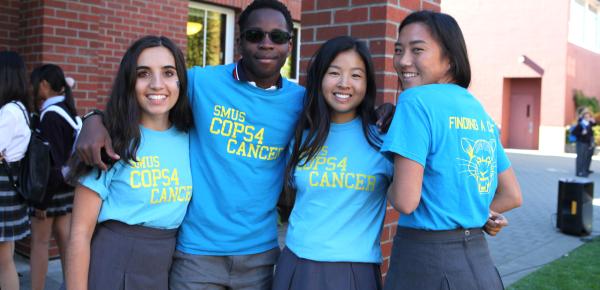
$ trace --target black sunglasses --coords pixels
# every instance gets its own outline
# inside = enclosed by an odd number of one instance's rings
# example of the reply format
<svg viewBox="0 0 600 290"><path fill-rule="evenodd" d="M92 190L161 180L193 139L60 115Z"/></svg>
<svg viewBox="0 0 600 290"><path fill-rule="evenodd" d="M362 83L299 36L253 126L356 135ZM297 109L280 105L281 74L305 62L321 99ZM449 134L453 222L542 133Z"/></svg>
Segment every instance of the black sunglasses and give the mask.
<svg viewBox="0 0 600 290"><path fill-rule="evenodd" d="M266 32L259 29L248 29L241 34L244 39L249 42L254 43L258 43L264 40L266 34L268 34L271 41L276 44L284 44L289 41L293 36L288 32L276 29L269 32Z"/></svg>

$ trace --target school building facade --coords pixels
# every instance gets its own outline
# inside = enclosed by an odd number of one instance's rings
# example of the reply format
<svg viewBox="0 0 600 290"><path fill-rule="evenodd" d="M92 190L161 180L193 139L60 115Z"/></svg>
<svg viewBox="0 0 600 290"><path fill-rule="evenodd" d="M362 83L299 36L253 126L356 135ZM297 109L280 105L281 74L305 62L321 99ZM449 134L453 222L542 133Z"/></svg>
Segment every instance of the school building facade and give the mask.
<svg viewBox="0 0 600 290"><path fill-rule="evenodd" d="M576 110L573 98L576 89L587 96L600 97L600 83L598 79L600 72L600 0L569 0L555 1L533 0L507 0L500 2L482 0L442 0L442 11L455 17L461 26L467 43L472 69L472 80L470 91L478 97L501 128L503 145L508 148L537 149L543 152L565 152L565 127L576 120Z"/></svg>
<svg viewBox="0 0 600 290"><path fill-rule="evenodd" d="M252 0L209 0L205 1L161 0L4 0L0 2L0 50L16 50L24 56L29 70L43 63L54 63L60 65L68 76L73 77L76 81L74 92L77 106L81 114L93 108L104 107L121 57L132 41L144 35L151 34L163 35L172 39L184 50L189 66L231 63L239 57L235 43L238 34L237 17ZM375 65L378 89L378 102L394 102L398 92L398 83L392 60L398 25L410 12L423 9L440 11L440 0L283 0L291 12L294 23L294 50L281 72L288 78L303 83L305 71L309 60L321 43L332 37L340 35L351 35L366 41L371 51ZM398 213L388 206L382 234L382 249L384 257L382 272L387 270Z"/></svg>

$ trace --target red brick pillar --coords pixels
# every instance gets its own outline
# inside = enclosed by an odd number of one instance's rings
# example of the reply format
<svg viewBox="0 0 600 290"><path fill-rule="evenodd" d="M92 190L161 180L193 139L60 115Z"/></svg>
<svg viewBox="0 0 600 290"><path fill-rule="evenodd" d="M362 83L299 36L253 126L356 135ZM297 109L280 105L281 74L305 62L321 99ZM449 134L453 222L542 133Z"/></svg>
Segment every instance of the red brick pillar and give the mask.
<svg viewBox="0 0 600 290"><path fill-rule="evenodd" d="M73 1L65 0L39 1L26 1L10 0L0 3L0 49L13 49L22 53L30 70L34 67L43 63L53 63L62 67L66 75L76 78L74 95L78 109L82 113L90 109L104 106L120 61L127 47L136 39L149 34L163 35L169 37L184 50L186 45L186 26L189 2L176 0L150 0L146 1L92 0Z"/></svg>
<svg viewBox="0 0 600 290"><path fill-rule="evenodd" d="M21 5L19 0L6 0L0 2L0 51L9 50L16 50L19 44L18 42L19 12Z"/></svg>
<svg viewBox="0 0 600 290"><path fill-rule="evenodd" d="M397 39L397 29L400 23L410 12L418 10L440 10L440 0L332 0L328 1L308 0L302 0L302 8L301 83L305 83L307 66L310 59L319 46L328 39L341 35L349 35L366 41L370 49L375 67L378 90L377 103L389 102L394 103L398 92L397 76L393 66L394 43ZM399 215L397 211L388 206L381 238L384 261L381 269L384 277L389 266L389 257Z"/></svg>

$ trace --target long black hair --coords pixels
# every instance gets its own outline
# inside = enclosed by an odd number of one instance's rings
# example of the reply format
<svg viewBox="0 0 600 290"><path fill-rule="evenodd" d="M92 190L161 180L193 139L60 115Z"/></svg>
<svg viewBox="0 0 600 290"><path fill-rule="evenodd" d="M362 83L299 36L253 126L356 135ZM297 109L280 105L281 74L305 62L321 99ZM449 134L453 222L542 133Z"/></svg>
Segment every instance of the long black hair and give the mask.
<svg viewBox="0 0 600 290"><path fill-rule="evenodd" d="M52 90L59 95L63 95L65 97L64 101L68 110L71 115L77 115L76 106L75 108L74 100L70 86L67 84L63 70L58 65L52 64L45 64L36 68L32 71L30 79L33 89L33 94L36 101L39 96L39 88L42 81L46 81Z"/></svg>
<svg viewBox="0 0 600 290"><path fill-rule="evenodd" d="M428 27L430 33L438 42L444 56L448 57L450 64L449 72L453 79L454 83L464 88L468 88L471 80L471 71L465 41L461 30L455 19L450 15L442 13L423 10L409 14L402 22L398 29L399 33L407 25L415 23L421 23Z"/></svg>
<svg viewBox="0 0 600 290"><path fill-rule="evenodd" d="M319 153L328 136L331 122L331 110L324 97L322 90L322 80L334 59L342 52L353 50L359 54L365 66L367 86L364 99L358 106L356 110L357 116L361 118L363 132L369 144L378 150L382 142L371 127L376 121L375 105L376 87L374 68L369 51L365 43L348 36L341 36L329 40L322 45L312 58L309 64L307 75L306 95L304 101L304 108L295 129L294 138L295 142L292 148L292 154L286 168L284 188L285 202L292 202L295 198L294 170L300 164L306 164Z"/></svg>
<svg viewBox="0 0 600 290"><path fill-rule="evenodd" d="M0 107L12 101L20 101L25 106L27 110L31 111L32 107L32 102L31 97L28 93L28 89L27 76L25 64L21 56L17 52L11 51L0 51Z"/></svg>
<svg viewBox="0 0 600 290"><path fill-rule="evenodd" d="M178 130L187 132L193 125L193 121L187 93L187 74L184 56L180 49L169 38L162 36L145 36L134 42L127 50L121 61L106 108L104 120L108 131L112 139L115 152L125 161L136 161L136 153L141 140L141 136L139 127L140 109L136 96L135 88L137 79L137 60L144 49L161 46L168 49L174 57L177 74L179 81L179 95L176 103L169 113L168 119Z"/></svg>
<svg viewBox="0 0 600 290"><path fill-rule="evenodd" d="M136 154L141 141L140 122L140 108L137 101L135 89L137 78L137 62L140 55L146 48L164 47L170 51L174 58L179 84L179 96L174 106L169 112L169 120L174 127L181 131L188 132L193 126L193 121L191 109L187 95L187 73L185 60L182 51L167 37L149 35L136 40L126 51L121 61L113 84L111 93L104 114L104 124L111 138L114 151L126 162L136 161ZM75 172L68 178L72 182L76 181L78 177L88 172L91 168L79 161L74 161ZM103 162L108 162L111 167L116 162L104 157Z"/></svg>

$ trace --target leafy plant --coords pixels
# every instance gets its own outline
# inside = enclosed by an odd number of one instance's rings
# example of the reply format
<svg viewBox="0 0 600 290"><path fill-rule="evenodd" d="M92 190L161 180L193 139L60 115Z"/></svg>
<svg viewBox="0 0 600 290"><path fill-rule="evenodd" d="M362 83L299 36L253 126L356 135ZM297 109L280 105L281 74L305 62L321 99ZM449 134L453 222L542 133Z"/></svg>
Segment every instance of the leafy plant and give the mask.
<svg viewBox="0 0 600 290"><path fill-rule="evenodd" d="M596 97L592 96L587 96L580 90L574 90L574 94L573 99L575 103L576 108L582 108L586 107L589 109L594 113L596 113L600 112L600 105Z"/></svg>

